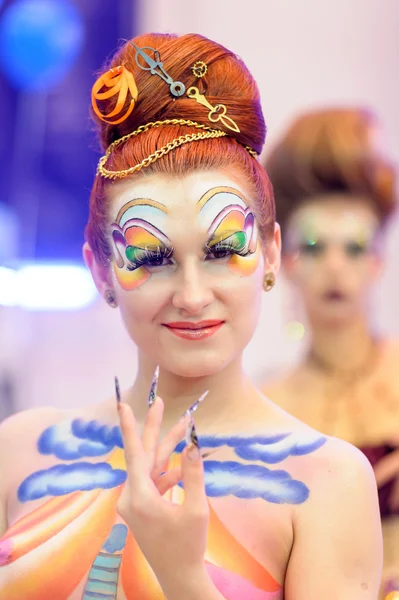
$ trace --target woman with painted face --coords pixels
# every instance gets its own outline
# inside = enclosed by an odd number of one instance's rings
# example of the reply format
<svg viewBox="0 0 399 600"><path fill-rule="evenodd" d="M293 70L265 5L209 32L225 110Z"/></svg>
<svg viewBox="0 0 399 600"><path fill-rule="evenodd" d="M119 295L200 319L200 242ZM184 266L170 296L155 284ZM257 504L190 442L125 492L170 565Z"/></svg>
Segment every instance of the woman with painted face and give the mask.
<svg viewBox="0 0 399 600"><path fill-rule="evenodd" d="M194 33L180 37L154 34L137 37L120 48L93 86L92 103L104 151L93 186L84 255L98 289L111 308L119 308L128 333L139 350L139 370L131 387L121 392L116 379L116 396L86 410L42 410L19 414L4 423L0 433L1 483L0 596L12 600L138 599L143 600L320 600L376 600L381 564L381 537L376 486L370 464L357 449L343 441L322 435L276 407L254 387L242 369L242 354L257 325L263 292L271 290L280 262L280 238L269 181L257 158L262 149L266 132L257 86L241 59L220 45Z"/></svg>
<svg viewBox="0 0 399 600"><path fill-rule="evenodd" d="M382 249L385 226L396 204L394 168L383 151L380 126L374 114L362 109L341 109L312 112L297 119L277 144L266 162L266 168L274 188L278 220L283 230L283 268L304 310L310 334L309 348L300 364L280 380L266 384L265 390L271 399L295 416L323 433L343 438L362 449L373 465L378 485L381 514L383 520L385 567L382 597L399 588L399 479L398 424L399 410L398 343L379 338L374 332L369 313L370 293L379 276L383 262Z"/></svg>

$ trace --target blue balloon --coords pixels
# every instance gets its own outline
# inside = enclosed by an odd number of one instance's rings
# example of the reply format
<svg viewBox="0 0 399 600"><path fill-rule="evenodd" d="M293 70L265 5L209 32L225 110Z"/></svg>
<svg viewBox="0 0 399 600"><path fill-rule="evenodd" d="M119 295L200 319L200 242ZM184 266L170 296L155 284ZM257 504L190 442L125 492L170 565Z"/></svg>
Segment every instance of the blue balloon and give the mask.
<svg viewBox="0 0 399 600"><path fill-rule="evenodd" d="M23 90L30 91L39 91L46 90L62 81L76 61L84 41L84 26L82 18L76 7L67 0L16 0L4 11L0 25L0 66L13 85Z"/></svg>

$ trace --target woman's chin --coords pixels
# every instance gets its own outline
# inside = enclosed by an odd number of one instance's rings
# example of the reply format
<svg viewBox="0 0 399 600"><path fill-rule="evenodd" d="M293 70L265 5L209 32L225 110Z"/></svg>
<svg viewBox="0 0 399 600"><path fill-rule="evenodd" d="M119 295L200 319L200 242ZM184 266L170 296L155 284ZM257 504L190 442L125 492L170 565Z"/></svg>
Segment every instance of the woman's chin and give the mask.
<svg viewBox="0 0 399 600"><path fill-rule="evenodd" d="M330 306L326 306L314 312L311 319L314 323L318 323L321 327L332 328L336 327L340 328L349 326L352 322L358 318L359 314L360 308L349 303L336 303L336 306L332 303Z"/></svg>
<svg viewBox="0 0 399 600"><path fill-rule="evenodd" d="M160 361L160 366L171 373L181 377L193 378L213 376L223 370L230 362L220 355L212 356L206 356L198 356L196 357L188 355L180 357L174 356L173 359Z"/></svg>

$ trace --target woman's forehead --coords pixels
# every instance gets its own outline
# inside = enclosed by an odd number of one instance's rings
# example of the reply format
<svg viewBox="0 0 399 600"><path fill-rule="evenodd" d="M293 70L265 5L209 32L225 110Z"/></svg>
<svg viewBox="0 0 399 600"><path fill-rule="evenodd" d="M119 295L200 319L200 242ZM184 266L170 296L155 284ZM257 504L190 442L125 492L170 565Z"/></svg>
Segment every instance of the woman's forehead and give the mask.
<svg viewBox="0 0 399 600"><path fill-rule="evenodd" d="M213 210L217 210L216 205L220 207L232 204L238 204L244 208L248 205L244 189L235 179L223 173L212 171L208 172L196 172L181 178L167 176L156 174L139 178L136 182L135 180L117 183L111 192L112 208L111 219L117 222L122 219L126 219L126 213L133 210L137 214L143 212L149 217L157 212L164 213L164 217L170 214L177 213L182 210L195 211L199 213L213 206Z"/></svg>
<svg viewBox="0 0 399 600"><path fill-rule="evenodd" d="M374 209L370 203L364 200L348 198L333 197L324 200L305 203L296 210L291 219L288 228L290 234L299 233L306 235L310 235L314 233L321 235L333 236L340 235L346 236L360 232L367 232L374 233L378 227L379 223L378 217Z"/></svg>

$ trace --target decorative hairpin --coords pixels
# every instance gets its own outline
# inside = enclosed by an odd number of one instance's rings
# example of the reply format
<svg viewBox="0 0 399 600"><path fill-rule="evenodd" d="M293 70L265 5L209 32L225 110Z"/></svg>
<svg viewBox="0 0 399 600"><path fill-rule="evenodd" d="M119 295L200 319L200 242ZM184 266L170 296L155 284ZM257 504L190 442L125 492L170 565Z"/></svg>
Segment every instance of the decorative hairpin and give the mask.
<svg viewBox="0 0 399 600"><path fill-rule="evenodd" d="M97 79L93 86L91 94L92 106L95 113L101 120L109 124L116 125L126 120L133 110L138 97L138 89L133 74L127 69L123 65L112 68ZM115 107L110 113L104 114L100 111L97 105L97 101L106 100L118 94L117 101ZM130 95L130 103L127 109L123 113L129 93ZM103 88L110 88L106 91L99 91Z"/></svg>
<svg viewBox="0 0 399 600"><path fill-rule="evenodd" d="M208 68L205 62L201 61L196 61L191 69L196 78L200 78L204 77L206 75Z"/></svg>
<svg viewBox="0 0 399 600"><path fill-rule="evenodd" d="M170 87L170 92L176 97L180 97L185 93L186 89L185 85L179 81L174 81L172 77L165 70L161 61L160 52L151 47L146 47L140 48L131 42L131 44L136 50L135 60L138 67L143 70L149 70L152 75L157 75L163 79ZM149 50L155 56L155 60L144 51L145 50ZM140 56L148 66L142 66L144 65L138 61Z"/></svg>
<svg viewBox="0 0 399 600"><path fill-rule="evenodd" d="M199 122L183 119L166 119L140 125L137 129L117 139L108 146L105 155L101 157L98 164L97 173L103 177L109 179L123 178L151 164L174 149L186 143L209 138L218 138L228 135L225 131L207 126ZM92 104L95 114L104 122L114 125L121 123L130 115L133 110L138 97L138 90L133 74L122 65L111 69L97 79L92 89ZM114 148L130 139L143 133L152 127L159 127L164 125L186 125L203 131L181 135L138 163L126 169L112 171L106 168L107 161ZM176 97L186 95L208 109L208 119L212 124L220 122L229 130L240 133L240 129L235 121L227 115L227 107L223 104L212 105L196 86L192 86L186 91L186 86L181 81L174 81L164 68L159 52L151 47L140 48L131 42L129 42L136 51L135 58L136 63L139 68L159 77L168 84L171 94ZM118 98L114 108L109 114L102 114L97 105L97 101L108 99L117 94ZM206 63L202 61L196 61L191 68L194 75L199 79L205 76L208 70ZM249 146L244 146L251 156L257 159L258 153ZM129 92L130 94L130 105L125 108ZM103 87L111 89L107 91L101 91ZM145 50L150 51L154 57L150 56Z"/></svg>
<svg viewBox="0 0 399 600"><path fill-rule="evenodd" d="M226 115L227 109L225 105L221 104L217 104L214 106L211 105L204 95L199 92L198 88L193 86L187 90L187 96L196 100L200 104L204 106L209 109L208 118L212 123L216 123L220 121L229 129L236 132L240 132L239 128L235 121Z"/></svg>

